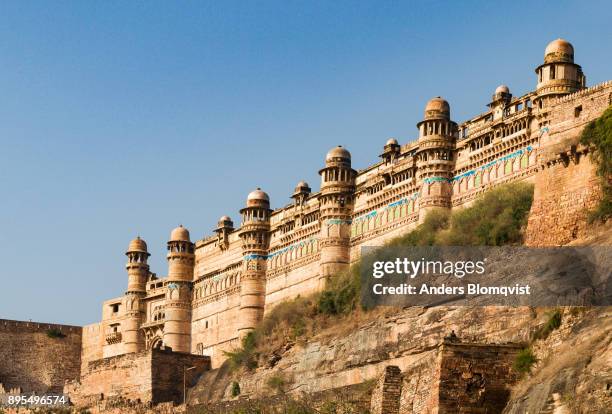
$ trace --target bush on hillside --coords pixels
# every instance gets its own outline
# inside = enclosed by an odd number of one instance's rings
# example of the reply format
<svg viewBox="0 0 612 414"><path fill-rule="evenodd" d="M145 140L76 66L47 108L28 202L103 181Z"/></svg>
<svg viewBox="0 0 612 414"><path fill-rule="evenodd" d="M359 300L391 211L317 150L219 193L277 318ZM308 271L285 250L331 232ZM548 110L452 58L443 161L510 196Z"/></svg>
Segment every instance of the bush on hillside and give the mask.
<svg viewBox="0 0 612 414"><path fill-rule="evenodd" d="M513 245L522 243L524 230L533 199L533 185L521 182L501 186L486 193L471 206L454 212L450 218L450 227L445 231L441 231L437 234L436 241L439 245L472 246L484 245L488 246Z"/></svg>
<svg viewBox="0 0 612 414"><path fill-rule="evenodd" d="M518 372L522 374L529 373L532 367L537 361L537 359L530 348L525 348L518 353L514 361L513 368Z"/></svg>

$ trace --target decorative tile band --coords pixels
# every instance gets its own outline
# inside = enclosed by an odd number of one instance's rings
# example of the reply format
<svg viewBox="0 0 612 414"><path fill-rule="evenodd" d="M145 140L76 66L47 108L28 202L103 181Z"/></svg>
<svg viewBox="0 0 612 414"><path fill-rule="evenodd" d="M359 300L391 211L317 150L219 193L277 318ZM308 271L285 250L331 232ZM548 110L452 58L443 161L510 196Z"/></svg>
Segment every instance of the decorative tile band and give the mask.
<svg viewBox="0 0 612 414"><path fill-rule="evenodd" d="M295 249L305 246L306 244L310 244L315 243L317 239L313 238L309 238L311 239L301 241L269 254L267 255L261 255L253 254L245 255L243 258L244 261L261 259L268 260L276 256Z"/></svg>
<svg viewBox="0 0 612 414"><path fill-rule="evenodd" d="M477 172L485 170L497 164L523 155L525 151L530 152L534 149L530 146L528 146L524 149L521 149L513 153L509 154L475 169L466 172L450 179L443 177L428 177L423 179L423 183L429 184L442 181L451 183L457 181L461 180L463 178L476 174ZM548 128L542 128L544 129L548 132Z"/></svg>
<svg viewBox="0 0 612 414"><path fill-rule="evenodd" d="M399 206L407 204L413 200L417 199L420 193L416 192L411 195L411 196L403 198L377 210L374 210L364 215L358 217L352 220L353 223L355 223L369 219L376 216L377 214L382 213L388 209Z"/></svg>

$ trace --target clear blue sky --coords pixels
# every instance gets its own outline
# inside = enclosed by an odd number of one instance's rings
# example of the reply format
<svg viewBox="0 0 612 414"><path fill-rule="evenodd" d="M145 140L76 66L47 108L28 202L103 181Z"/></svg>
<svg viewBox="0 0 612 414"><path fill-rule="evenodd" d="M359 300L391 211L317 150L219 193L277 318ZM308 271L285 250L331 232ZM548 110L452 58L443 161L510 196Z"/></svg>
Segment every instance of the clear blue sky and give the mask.
<svg viewBox="0 0 612 414"><path fill-rule="evenodd" d="M606 2L484 2L282 1L253 2L2 1L0 7L0 318L83 324L98 321L103 300L122 295L127 285L124 250L137 233L148 241L153 272L166 275L165 246L170 230L181 222L190 229L193 241L211 233L218 217L226 213L236 220L248 192L259 185L270 194L274 208L286 204L296 182L305 178L316 191L319 187L318 171L328 148L340 144L350 148L356 169L375 162L387 137L397 137L402 144L413 139L427 99L440 94L450 101L453 120L461 121L482 112L497 84L506 83L516 96L535 88L534 68L542 61L546 43L561 36L574 44L576 61L583 66L589 85L612 78L612 32L610 4Z"/></svg>

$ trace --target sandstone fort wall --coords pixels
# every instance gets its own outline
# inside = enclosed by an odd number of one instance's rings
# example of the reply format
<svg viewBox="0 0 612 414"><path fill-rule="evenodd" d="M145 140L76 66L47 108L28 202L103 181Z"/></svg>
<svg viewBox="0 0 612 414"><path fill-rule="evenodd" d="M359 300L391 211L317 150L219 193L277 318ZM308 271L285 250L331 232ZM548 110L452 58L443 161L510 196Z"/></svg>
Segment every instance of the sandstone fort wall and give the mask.
<svg viewBox="0 0 612 414"><path fill-rule="evenodd" d="M99 401L118 399L141 403L182 402L183 394L183 374L186 379L186 386L192 386L201 373L210 369L210 358L191 354L178 353L165 350L153 349L149 351L120 355L89 362L87 368L82 372L79 380L68 383L64 389L74 403L80 406L89 406L96 405Z"/></svg>
<svg viewBox="0 0 612 414"><path fill-rule="evenodd" d="M612 82L607 82L584 91L560 99L551 118L551 123L543 138L543 149L539 161L539 170L536 176L534 192L534 200L529 218L526 240L527 245L542 246L563 245L575 239L586 236L588 230L587 223L588 212L596 207L601 197L601 184L595 172L596 168L588 151L579 142L580 134L588 123L601 114L602 109L612 104Z"/></svg>
<svg viewBox="0 0 612 414"><path fill-rule="evenodd" d="M82 328L75 326L16 321L0 319L0 382L6 391L16 388L21 388L22 392L27 393L61 392L66 381L78 378L80 370ZM47 334L50 330L59 333L61 337L51 337Z"/></svg>

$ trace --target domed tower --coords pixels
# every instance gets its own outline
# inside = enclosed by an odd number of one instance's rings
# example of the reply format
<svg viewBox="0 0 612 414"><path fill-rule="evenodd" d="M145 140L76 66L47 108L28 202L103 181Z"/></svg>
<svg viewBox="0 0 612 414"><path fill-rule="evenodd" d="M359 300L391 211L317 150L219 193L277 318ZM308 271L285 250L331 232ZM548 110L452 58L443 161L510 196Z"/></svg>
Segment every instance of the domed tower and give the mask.
<svg viewBox="0 0 612 414"><path fill-rule="evenodd" d="M229 234L234 230L234 226L233 222L230 217L225 215L220 218L217 225L217 228L214 230L218 237L218 244L223 251L229 247Z"/></svg>
<svg viewBox="0 0 612 414"><path fill-rule="evenodd" d="M453 176L455 161L454 151L456 146L457 124L450 119L450 107L447 101L439 97L430 100L425 107L424 120L416 124L419 131L417 158L417 178L421 183L419 220L423 221L427 212L435 208L451 208L451 186L450 181Z"/></svg>
<svg viewBox="0 0 612 414"><path fill-rule="evenodd" d="M493 113L493 119L495 120L502 119L504 115L504 111L512 99L512 95L507 85L501 85L496 88L494 93L492 97L492 101L488 105L491 109Z"/></svg>
<svg viewBox="0 0 612 414"><path fill-rule="evenodd" d="M319 243L320 257L320 289L324 288L326 282L329 277L348 268L350 261L350 253L349 249L351 217L355 200L355 185L356 171L351 168L351 155L345 148L339 146L330 150L326 156L325 167L319 171L322 179L321 190L319 197L321 230Z"/></svg>
<svg viewBox="0 0 612 414"><path fill-rule="evenodd" d="M291 198L294 199L296 206L302 206L310 194L311 193L311 189L308 184L304 181L300 181L296 186L292 195Z"/></svg>
<svg viewBox="0 0 612 414"><path fill-rule="evenodd" d="M128 261L126 267L128 274L128 286L125 296L126 319L124 323L123 338L126 353L131 353L138 352L144 349L144 338L139 329L143 319L142 299L146 293L146 284L149 273L149 266L147 262L149 255L146 242L139 237L130 242L126 254Z"/></svg>
<svg viewBox="0 0 612 414"><path fill-rule="evenodd" d="M400 154L400 150L401 148L398 142L395 138L390 138L386 143L384 147L383 152L380 156L385 162L385 164L389 164L394 162Z"/></svg>
<svg viewBox="0 0 612 414"><path fill-rule="evenodd" d="M240 210L242 217L242 225L240 229L244 259L244 265L240 285L240 318L238 331L241 338L252 330L263 317L265 301L265 290L267 257L270 238L269 232L270 228L270 216L271 212L269 196L259 188L249 194L247 198L246 207Z"/></svg>
<svg viewBox="0 0 612 414"><path fill-rule="evenodd" d="M192 284L195 262L194 245L190 240L189 231L181 225L172 231L170 237L167 248L168 272L166 296L164 335L163 341L165 345L171 347L174 352L190 352Z"/></svg>
<svg viewBox="0 0 612 414"><path fill-rule="evenodd" d="M535 71L538 77L537 90L536 88L537 96L534 100L534 104L539 108L546 107L548 102L553 98L578 91L586 87L586 78L580 66L574 63L574 48L570 43L562 39L557 39L548 44L545 50L544 59L544 63L537 67Z"/></svg>

